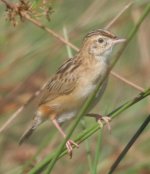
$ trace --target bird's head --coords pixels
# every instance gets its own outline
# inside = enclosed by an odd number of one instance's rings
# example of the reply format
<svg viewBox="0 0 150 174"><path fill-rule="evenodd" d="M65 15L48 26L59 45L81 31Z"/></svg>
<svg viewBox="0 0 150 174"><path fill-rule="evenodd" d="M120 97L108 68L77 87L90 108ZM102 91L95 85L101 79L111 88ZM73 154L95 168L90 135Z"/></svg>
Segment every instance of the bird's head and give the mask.
<svg viewBox="0 0 150 174"><path fill-rule="evenodd" d="M113 47L117 44L121 43L125 41L125 39L118 38L117 36L106 30L99 29L94 31L93 31L87 34L84 39L83 47L82 47L84 51L86 51L91 55L97 59L106 58L110 55L111 52Z"/></svg>

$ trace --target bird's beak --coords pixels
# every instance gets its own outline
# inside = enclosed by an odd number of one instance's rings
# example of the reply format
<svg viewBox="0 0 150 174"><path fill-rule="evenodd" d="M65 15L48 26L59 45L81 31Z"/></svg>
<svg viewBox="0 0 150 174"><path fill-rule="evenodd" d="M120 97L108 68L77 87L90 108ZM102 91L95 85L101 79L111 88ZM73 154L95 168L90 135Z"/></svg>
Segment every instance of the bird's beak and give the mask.
<svg viewBox="0 0 150 174"><path fill-rule="evenodd" d="M127 40L122 38L118 38L114 40L113 43L116 44L121 43L126 41Z"/></svg>

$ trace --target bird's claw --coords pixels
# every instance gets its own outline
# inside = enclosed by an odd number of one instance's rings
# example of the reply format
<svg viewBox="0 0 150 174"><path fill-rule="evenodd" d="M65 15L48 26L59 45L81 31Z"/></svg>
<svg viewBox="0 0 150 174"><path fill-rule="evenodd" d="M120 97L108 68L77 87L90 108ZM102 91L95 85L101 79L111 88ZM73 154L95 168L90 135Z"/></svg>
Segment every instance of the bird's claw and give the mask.
<svg viewBox="0 0 150 174"><path fill-rule="evenodd" d="M108 129L110 131L111 130L110 121L111 121L111 118L107 116L101 116L101 115L98 115L98 117L96 119L102 129L103 128L103 122L105 122ZM102 121L103 121L103 122Z"/></svg>
<svg viewBox="0 0 150 174"><path fill-rule="evenodd" d="M69 139L66 143L66 147L69 155L70 157L71 158L72 158L73 146L77 147L78 149L79 147L79 145L73 141Z"/></svg>

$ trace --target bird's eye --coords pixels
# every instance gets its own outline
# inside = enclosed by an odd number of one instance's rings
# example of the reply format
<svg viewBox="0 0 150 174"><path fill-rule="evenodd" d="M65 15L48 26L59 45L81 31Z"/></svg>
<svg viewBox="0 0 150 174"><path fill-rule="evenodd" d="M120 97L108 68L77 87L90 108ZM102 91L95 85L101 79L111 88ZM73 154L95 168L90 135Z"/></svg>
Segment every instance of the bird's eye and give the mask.
<svg viewBox="0 0 150 174"><path fill-rule="evenodd" d="M104 39L100 38L98 40L99 43L103 43L104 41Z"/></svg>

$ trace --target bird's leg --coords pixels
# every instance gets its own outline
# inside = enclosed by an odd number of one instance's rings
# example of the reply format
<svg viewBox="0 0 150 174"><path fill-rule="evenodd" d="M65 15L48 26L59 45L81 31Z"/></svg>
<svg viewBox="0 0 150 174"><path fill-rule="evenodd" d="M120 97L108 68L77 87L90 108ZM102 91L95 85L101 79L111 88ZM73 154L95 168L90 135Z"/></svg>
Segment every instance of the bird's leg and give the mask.
<svg viewBox="0 0 150 174"><path fill-rule="evenodd" d="M71 159L72 155L73 147L72 148L73 145L78 148L80 146L78 144L73 141L69 139L68 141L67 139L66 146L67 150L70 157ZM64 138L66 138L66 135L63 130L59 124L56 119L52 119L52 121L55 126L59 131Z"/></svg>
<svg viewBox="0 0 150 174"><path fill-rule="evenodd" d="M111 118L108 116L103 116L99 114L91 113L87 113L89 114L85 114L87 115L85 116L94 117L99 124L102 129L103 125L103 121L102 123L103 120L105 122L108 129L110 132L111 128L110 124Z"/></svg>

